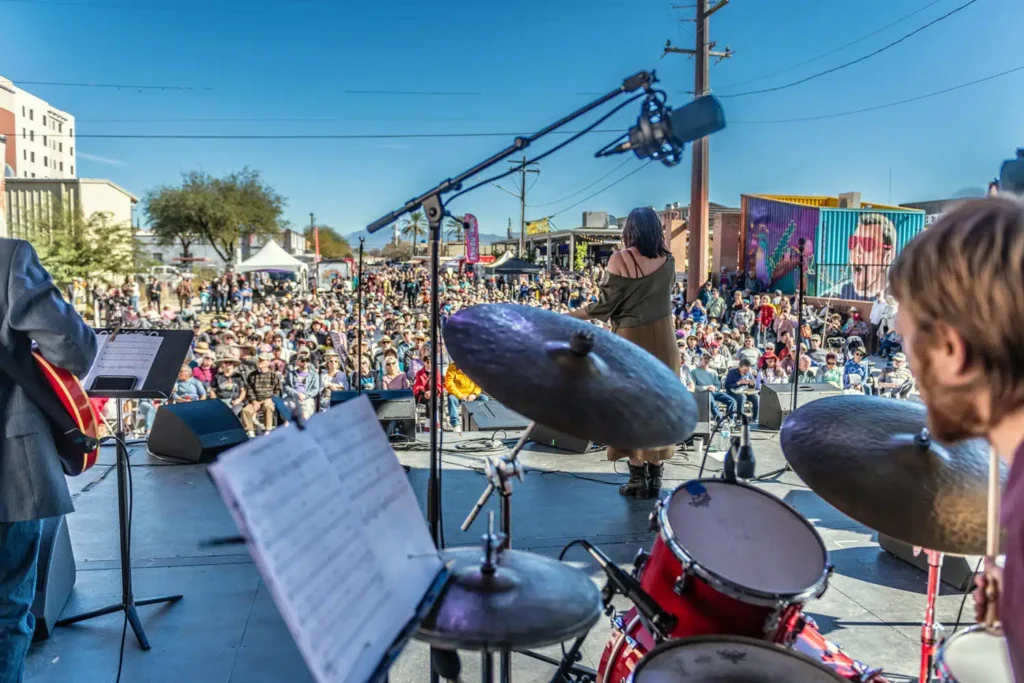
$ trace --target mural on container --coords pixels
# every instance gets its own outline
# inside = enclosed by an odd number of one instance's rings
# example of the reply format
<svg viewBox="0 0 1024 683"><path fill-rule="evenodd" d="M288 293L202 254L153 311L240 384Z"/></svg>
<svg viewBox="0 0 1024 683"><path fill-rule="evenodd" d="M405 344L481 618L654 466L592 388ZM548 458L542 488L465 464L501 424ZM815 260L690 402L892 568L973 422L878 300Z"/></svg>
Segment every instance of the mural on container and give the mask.
<svg viewBox="0 0 1024 683"><path fill-rule="evenodd" d="M917 231L912 228L922 220L913 213L904 214L863 211L854 213L822 211L822 223L820 261L818 280L820 296L854 300L871 300L886 289L888 270L899 248ZM899 230L893 220L900 224Z"/></svg>
<svg viewBox="0 0 1024 683"><path fill-rule="evenodd" d="M747 200L746 210L747 226L747 246L746 251L748 262L753 269L762 290L780 290L789 295L797 291L799 264L796 248L801 237L805 240L804 259L806 271L805 285L807 294L814 294L813 264L815 251L814 241L819 218L819 210L814 207L779 202L753 197Z"/></svg>

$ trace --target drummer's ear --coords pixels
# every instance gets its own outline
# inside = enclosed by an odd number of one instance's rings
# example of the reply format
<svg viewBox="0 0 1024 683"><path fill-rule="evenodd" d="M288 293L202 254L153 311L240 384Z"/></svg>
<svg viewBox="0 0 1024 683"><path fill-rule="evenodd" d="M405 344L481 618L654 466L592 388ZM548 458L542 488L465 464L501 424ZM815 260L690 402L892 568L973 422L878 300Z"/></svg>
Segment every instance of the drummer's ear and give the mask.
<svg viewBox="0 0 1024 683"><path fill-rule="evenodd" d="M970 361L970 355L968 345L958 330L948 324L937 322L933 325L934 333L934 341L926 352L931 356L929 370L943 385L952 386L962 385L969 381L974 379L977 370Z"/></svg>

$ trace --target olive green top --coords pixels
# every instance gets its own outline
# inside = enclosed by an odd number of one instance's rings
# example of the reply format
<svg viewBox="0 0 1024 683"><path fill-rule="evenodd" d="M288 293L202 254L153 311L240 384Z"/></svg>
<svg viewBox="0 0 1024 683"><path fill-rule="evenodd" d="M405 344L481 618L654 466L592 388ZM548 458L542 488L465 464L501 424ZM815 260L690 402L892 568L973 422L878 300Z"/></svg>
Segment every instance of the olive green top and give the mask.
<svg viewBox="0 0 1024 683"><path fill-rule="evenodd" d="M674 258L670 255L658 270L639 278L632 278L607 272L600 286L600 296L598 301L590 305L587 310L591 317L603 321L610 322L613 326L625 328L639 327L658 321L671 313L671 290L676 281Z"/></svg>

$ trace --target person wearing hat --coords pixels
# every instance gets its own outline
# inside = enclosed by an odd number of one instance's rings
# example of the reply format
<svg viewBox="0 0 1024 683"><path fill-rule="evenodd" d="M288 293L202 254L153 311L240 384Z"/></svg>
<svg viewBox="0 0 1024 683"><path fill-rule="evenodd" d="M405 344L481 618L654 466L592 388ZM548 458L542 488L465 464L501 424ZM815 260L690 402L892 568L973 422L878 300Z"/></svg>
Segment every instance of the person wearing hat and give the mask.
<svg viewBox="0 0 1024 683"><path fill-rule="evenodd" d="M257 360L256 369L245 380L245 387L247 402L241 413L242 424L250 436L254 435L254 421L257 414L262 411L264 420L265 431L269 432L273 429L275 409L272 399L276 396L282 396L283 384L281 375L273 370L270 364L273 357L269 354L261 354Z"/></svg>
<svg viewBox="0 0 1024 683"><path fill-rule="evenodd" d="M828 351L822 347L822 338L820 334L815 333L810 336L810 346L806 352L816 366L822 365L825 361Z"/></svg>
<svg viewBox="0 0 1024 683"><path fill-rule="evenodd" d="M758 374L758 384L779 384L788 382L788 375L781 367L778 357L772 349L768 349L762 356L760 362L761 365Z"/></svg>
<svg viewBox="0 0 1024 683"><path fill-rule="evenodd" d="M915 381L906 361L906 355L902 352L896 352L891 359L891 366L885 370L876 385L877 389L881 390L881 394L895 398L907 399L915 386Z"/></svg>
<svg viewBox="0 0 1024 683"><path fill-rule="evenodd" d="M193 348L193 353L192 360L190 363L191 367L198 367L202 358L203 354L210 353L211 349L209 342L200 341L195 344Z"/></svg>
<svg viewBox="0 0 1024 683"><path fill-rule="evenodd" d="M347 374L343 368L340 354L333 350L329 350L324 355L324 362L325 366L321 374L321 385L325 394L328 394L333 391L348 391L350 386Z"/></svg>
<svg viewBox="0 0 1024 683"><path fill-rule="evenodd" d="M296 354L294 367L288 370L284 380L283 389L284 398L302 410L303 417L307 419L316 412L316 399L321 391L320 376L318 372L311 364L310 354L303 351Z"/></svg>
<svg viewBox="0 0 1024 683"><path fill-rule="evenodd" d="M202 353L197 366L193 368L192 373L194 377L204 384L208 389L211 384L215 370L213 366L216 356L208 350Z"/></svg>
<svg viewBox="0 0 1024 683"><path fill-rule="evenodd" d="M207 392L205 386L197 379L193 375L193 369L188 365L183 365L180 370L170 396L171 402L189 402L207 399Z"/></svg>
<svg viewBox="0 0 1024 683"><path fill-rule="evenodd" d="M239 364L238 359L231 349L221 349L217 354L214 365L216 371L211 384L211 392L215 398L219 399L233 411L236 416L240 415L246 398L245 383L237 372Z"/></svg>

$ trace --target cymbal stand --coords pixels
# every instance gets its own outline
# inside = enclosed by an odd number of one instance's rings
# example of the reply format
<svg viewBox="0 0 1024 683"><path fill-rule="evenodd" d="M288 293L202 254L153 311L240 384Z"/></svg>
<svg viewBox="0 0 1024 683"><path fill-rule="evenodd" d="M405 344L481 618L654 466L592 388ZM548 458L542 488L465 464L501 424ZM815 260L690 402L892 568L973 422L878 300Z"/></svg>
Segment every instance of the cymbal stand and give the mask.
<svg viewBox="0 0 1024 683"><path fill-rule="evenodd" d="M488 459L485 468L485 476L488 481L487 487L461 526L462 531L467 531L487 503L493 493L497 492L500 499L500 526L501 550L511 549L512 535L511 504L513 489L512 482L514 478L524 481L526 471L518 457L536 423L530 422L509 454ZM579 651L586 636L581 636L575 641L561 661L528 651L520 651L521 654L558 667L554 681L568 680L570 675L593 681L596 677L596 672L575 663L579 658ZM499 680L503 683L511 683L511 651L499 652ZM483 666L493 667L490 654L485 652L483 656Z"/></svg>
<svg viewBox="0 0 1024 683"><path fill-rule="evenodd" d="M938 634L942 627L936 620L936 603L939 590L939 586L943 556L940 552L924 549L923 552L927 553L929 567L928 576L926 611L921 633L921 655L919 675L919 681L926 683L931 680L937 648ZM923 549L915 547L915 554L919 554Z"/></svg>

